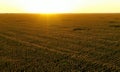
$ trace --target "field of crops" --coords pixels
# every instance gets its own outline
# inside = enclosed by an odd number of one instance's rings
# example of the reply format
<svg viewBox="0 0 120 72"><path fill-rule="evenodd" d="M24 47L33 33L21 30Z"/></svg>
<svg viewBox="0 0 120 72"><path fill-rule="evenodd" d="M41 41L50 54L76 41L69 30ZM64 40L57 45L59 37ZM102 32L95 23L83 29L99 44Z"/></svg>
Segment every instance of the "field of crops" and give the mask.
<svg viewBox="0 0 120 72"><path fill-rule="evenodd" d="M57 14L51 15L29 14L0 14L0 72L119 72L120 70L120 14L63 14L55 15Z"/></svg>

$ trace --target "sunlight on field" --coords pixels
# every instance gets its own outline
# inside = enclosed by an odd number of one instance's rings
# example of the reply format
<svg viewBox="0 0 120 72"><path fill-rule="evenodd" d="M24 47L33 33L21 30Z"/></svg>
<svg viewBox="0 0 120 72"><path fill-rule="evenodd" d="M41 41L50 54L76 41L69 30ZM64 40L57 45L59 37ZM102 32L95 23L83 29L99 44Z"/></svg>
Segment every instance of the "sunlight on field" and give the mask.
<svg viewBox="0 0 120 72"><path fill-rule="evenodd" d="M120 14L53 14L45 14L39 15L41 14L0 14L0 72L80 72L120 72Z"/></svg>

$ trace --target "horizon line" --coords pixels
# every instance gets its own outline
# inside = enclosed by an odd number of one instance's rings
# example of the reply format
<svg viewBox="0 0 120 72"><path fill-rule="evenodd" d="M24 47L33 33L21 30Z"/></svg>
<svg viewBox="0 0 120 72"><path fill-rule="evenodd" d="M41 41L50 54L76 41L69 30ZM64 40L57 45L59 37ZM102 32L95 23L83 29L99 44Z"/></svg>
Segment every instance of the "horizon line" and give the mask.
<svg viewBox="0 0 120 72"><path fill-rule="evenodd" d="M12 12L14 13L11 12L9 13L0 13L1 14L120 14L120 12L115 12L111 13L113 12L110 12L106 13L108 12L102 13L103 12L99 13L93 13L95 12L91 13L93 12L87 13L30 13L24 12L26 13L19 12L21 13L16 13Z"/></svg>

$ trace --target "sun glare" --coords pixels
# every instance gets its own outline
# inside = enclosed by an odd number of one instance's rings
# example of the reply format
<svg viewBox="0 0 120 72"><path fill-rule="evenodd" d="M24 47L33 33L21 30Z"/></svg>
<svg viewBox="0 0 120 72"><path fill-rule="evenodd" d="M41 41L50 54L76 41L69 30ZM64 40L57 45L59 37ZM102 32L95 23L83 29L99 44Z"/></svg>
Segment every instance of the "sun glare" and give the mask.
<svg viewBox="0 0 120 72"><path fill-rule="evenodd" d="M49 14L54 13L54 14L61 13L120 13L120 0L0 0L0 13L40 13L47 14L45 13Z"/></svg>
<svg viewBox="0 0 120 72"><path fill-rule="evenodd" d="M64 13L72 11L75 7L73 7L77 5L75 4L78 2L74 1L74 2L71 0L35 0L37 1L31 0L28 1L26 0L22 1L20 1L20 5L22 2L22 9L23 7L25 11L32 13ZM81 4L82 6L82 3Z"/></svg>

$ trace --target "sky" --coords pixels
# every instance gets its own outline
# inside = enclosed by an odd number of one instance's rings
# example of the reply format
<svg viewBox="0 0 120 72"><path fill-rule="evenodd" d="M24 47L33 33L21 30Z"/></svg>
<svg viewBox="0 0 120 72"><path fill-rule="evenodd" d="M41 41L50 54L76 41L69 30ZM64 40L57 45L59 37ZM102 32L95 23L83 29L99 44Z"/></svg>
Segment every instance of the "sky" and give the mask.
<svg viewBox="0 0 120 72"><path fill-rule="evenodd" d="M120 13L120 0L0 0L0 13Z"/></svg>

